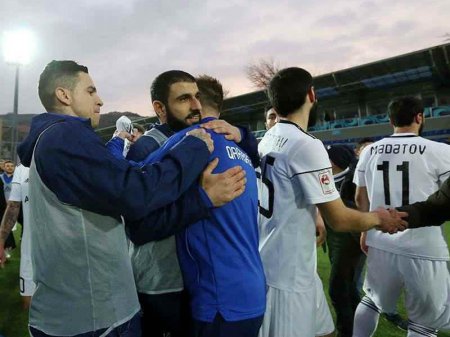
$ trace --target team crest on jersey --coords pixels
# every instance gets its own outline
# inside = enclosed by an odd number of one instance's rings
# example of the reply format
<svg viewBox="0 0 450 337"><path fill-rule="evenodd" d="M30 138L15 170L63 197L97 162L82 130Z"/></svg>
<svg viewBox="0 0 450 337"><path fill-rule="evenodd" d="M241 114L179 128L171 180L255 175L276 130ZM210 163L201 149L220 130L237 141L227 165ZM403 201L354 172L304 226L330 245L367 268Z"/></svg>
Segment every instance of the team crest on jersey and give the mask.
<svg viewBox="0 0 450 337"><path fill-rule="evenodd" d="M318 173L318 177L322 190L324 194L330 194L334 192L334 185L332 182L331 174L329 170L325 170Z"/></svg>

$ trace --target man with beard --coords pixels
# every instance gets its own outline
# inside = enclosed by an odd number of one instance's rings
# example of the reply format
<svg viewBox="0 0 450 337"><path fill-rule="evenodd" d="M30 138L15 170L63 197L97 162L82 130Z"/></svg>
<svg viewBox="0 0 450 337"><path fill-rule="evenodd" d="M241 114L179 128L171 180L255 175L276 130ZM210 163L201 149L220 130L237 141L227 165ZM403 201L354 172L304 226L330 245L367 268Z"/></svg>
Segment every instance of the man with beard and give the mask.
<svg viewBox="0 0 450 337"><path fill-rule="evenodd" d="M211 201L218 206L225 204L215 197L225 192L217 191L217 184L213 187L204 185L204 191L198 188L198 177L207 164L213 144L206 132L191 133L158 164L135 168L123 160L118 160L110 154L93 128L98 126L102 101L87 68L72 61L50 61L40 76L38 89L39 97L46 111L33 118L29 135L19 147L18 152L21 161L29 170L30 225L32 242L31 249L33 276L36 286L30 310L30 333L34 336L140 336L139 306L122 218L126 220L127 228L143 225L149 241L167 237L188 224L210 215ZM0 255L0 265L5 258Z"/></svg>
<svg viewBox="0 0 450 337"><path fill-rule="evenodd" d="M261 158L261 178L259 182L259 207L260 251L266 275L267 295L267 307L260 334L263 337L277 337L316 336L316 325L325 325L317 317L317 297L323 295L323 288L316 285L316 204L324 220L336 231L363 231L374 227L390 232L404 229L406 223L401 220L398 213L379 210L369 213L362 213L345 207L335 187L329 158L322 142L306 132L312 109L316 101L311 74L302 68L288 68L280 71L270 81L268 92L270 102L280 117L280 121L266 133L259 145L259 151Z"/></svg>
<svg viewBox="0 0 450 337"><path fill-rule="evenodd" d="M394 313L398 297L404 287L405 291L405 301L409 319L408 336L437 336L437 330L449 323L442 313L442 308L448 306L448 295L450 280L448 269L449 252L441 227L428 227L414 230L409 230L393 235L372 231L362 234L361 247L367 254L367 272L365 282L365 295L358 307L355 315L353 336L357 337L372 336L376 328L380 311ZM394 134L370 145L363 150L357 166L354 181L357 186L356 201L358 208L363 211L373 210L378 207L398 207L425 200L431 193L435 192L450 175L450 145L432 141L420 137L424 122L423 103L415 97L404 97L392 101L388 108L390 120L394 128Z"/></svg>
<svg viewBox="0 0 450 337"><path fill-rule="evenodd" d="M185 72L178 70L171 70L161 74L154 80L150 91L153 108L158 117L160 124L156 124L134 143L127 154L126 159L138 162L142 161L151 153L157 149L171 136L175 133L195 123L199 122L201 117L199 106L195 105L190 109L188 114L185 116L175 107L168 106L168 97L172 86L177 87L181 85L180 83L190 83L195 82L195 78L191 75ZM238 143L243 150L248 153L254 166L258 166L259 162L259 158L257 152L257 143L256 139L250 131L244 127L235 127L222 120L217 120L204 127L227 135L227 139L233 140Z"/></svg>
<svg viewBox="0 0 450 337"><path fill-rule="evenodd" d="M257 197L256 175L249 156L234 142L225 136L212 131L208 131L216 145L214 151L210 157L210 161L220 160L214 172L222 172L231 167L239 164L246 172L247 183L245 192L237 199L224 207L215 207L209 220L196 222L189 231L184 231L176 235L176 245L185 287L189 295L192 318L193 336L198 337L228 336L239 337L257 337L265 307L265 283L261 260L258 252ZM223 91L221 83L210 76L202 75L197 80L202 108L202 127L211 127L219 116L223 101ZM147 158L146 162L158 161L169 150L179 142L185 130L172 136L162 148ZM199 125L195 125L186 130L199 128Z"/></svg>
<svg viewBox="0 0 450 337"><path fill-rule="evenodd" d="M176 253L175 240L173 236L162 241L146 243L140 246L131 243L130 252L139 298L143 313L142 321L143 335L162 336L169 332L172 337L185 336L187 332L190 317L188 301L183 290L183 282ZM132 146L127 158L136 161L142 160L163 145L172 134L200 121L201 104L199 100L200 94L194 77L186 72L175 70L171 70L163 73L156 77L151 86L150 90L153 107L161 123L150 130ZM257 149L256 140L250 132L234 127L223 121L217 120L205 126L226 134L226 137L242 144L244 149L250 149L257 158ZM210 164L207 170L211 172L217 165L217 160ZM132 236L132 241L136 242Z"/></svg>

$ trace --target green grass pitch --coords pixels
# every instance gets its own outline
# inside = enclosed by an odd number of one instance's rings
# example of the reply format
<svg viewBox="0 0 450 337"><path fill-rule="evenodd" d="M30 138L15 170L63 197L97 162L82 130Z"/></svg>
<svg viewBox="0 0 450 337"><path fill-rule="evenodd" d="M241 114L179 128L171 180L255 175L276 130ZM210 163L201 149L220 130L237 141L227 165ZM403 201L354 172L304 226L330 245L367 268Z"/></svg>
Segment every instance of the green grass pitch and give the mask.
<svg viewBox="0 0 450 337"><path fill-rule="evenodd" d="M22 310L21 301L19 294L18 276L19 268L19 259L20 257L19 248L16 248L5 268L0 270L0 335L7 337L24 337L28 336L27 322L28 320L28 313ZM375 337L402 337L406 336L406 332L400 330L388 322L381 318L378 327ZM320 248L318 251L318 269L328 297L328 287L329 269L330 267L328 257ZM450 221L445 226L447 241L450 239ZM402 302L399 306L399 312L404 316L406 315ZM450 337L450 333L444 333L440 332L439 337ZM16 242L19 242L19 237L20 230L15 231Z"/></svg>

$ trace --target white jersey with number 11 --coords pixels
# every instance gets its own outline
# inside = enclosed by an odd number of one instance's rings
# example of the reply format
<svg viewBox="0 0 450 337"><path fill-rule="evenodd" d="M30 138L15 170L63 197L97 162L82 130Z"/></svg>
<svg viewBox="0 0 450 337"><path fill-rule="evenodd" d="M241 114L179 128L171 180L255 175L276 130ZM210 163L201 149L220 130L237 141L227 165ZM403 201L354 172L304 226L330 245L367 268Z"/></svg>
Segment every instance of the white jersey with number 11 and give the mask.
<svg viewBox="0 0 450 337"><path fill-rule="evenodd" d="M370 203L370 211L380 207L393 208L425 200L429 195L438 190L442 182L450 176L450 145L429 140L410 133L401 133L392 135L372 144L363 150L355 172L354 181L356 185L366 187ZM394 253L414 257L436 260L449 260L448 248L440 227L426 227L417 229L409 230L392 235L373 230L368 232L366 245Z"/></svg>

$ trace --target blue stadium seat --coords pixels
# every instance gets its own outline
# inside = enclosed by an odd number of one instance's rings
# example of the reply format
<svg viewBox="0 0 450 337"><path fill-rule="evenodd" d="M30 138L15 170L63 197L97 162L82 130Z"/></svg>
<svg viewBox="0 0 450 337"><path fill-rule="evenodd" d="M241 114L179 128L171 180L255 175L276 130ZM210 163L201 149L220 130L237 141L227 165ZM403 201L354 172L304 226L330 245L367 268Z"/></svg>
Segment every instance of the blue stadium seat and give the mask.
<svg viewBox="0 0 450 337"><path fill-rule="evenodd" d="M337 120L335 121L330 123L330 129L334 129L341 128L345 127L345 123L344 120Z"/></svg>
<svg viewBox="0 0 450 337"><path fill-rule="evenodd" d="M437 107L432 110L433 117L437 117L446 116L450 115L450 107Z"/></svg>
<svg viewBox="0 0 450 337"><path fill-rule="evenodd" d="M389 122L389 118L387 114L378 114L373 116L377 123L387 123Z"/></svg>
<svg viewBox="0 0 450 337"><path fill-rule="evenodd" d="M314 131L322 131L328 129L328 123L326 124L318 124L314 126Z"/></svg>
<svg viewBox="0 0 450 337"><path fill-rule="evenodd" d="M351 127L358 126L358 118L349 118L344 120L346 128L347 127Z"/></svg>
<svg viewBox="0 0 450 337"><path fill-rule="evenodd" d="M372 116L365 116L367 117L362 117L361 120L361 125L366 125L375 124L377 123L376 119L372 118Z"/></svg>

